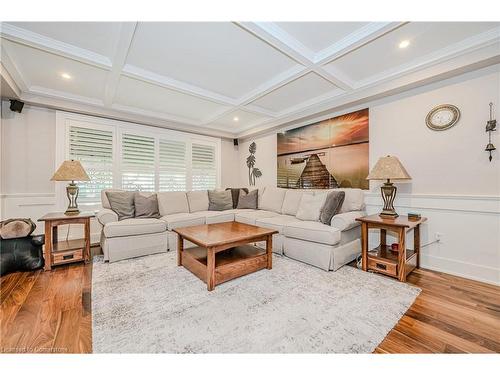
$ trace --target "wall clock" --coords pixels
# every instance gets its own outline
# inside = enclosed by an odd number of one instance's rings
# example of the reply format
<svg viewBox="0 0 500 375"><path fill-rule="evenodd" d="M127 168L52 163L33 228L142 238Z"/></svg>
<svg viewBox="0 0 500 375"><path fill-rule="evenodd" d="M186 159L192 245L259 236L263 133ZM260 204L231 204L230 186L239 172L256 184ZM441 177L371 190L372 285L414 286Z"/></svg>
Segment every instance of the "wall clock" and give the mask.
<svg viewBox="0 0 500 375"><path fill-rule="evenodd" d="M426 117L426 123L427 127L433 130L439 131L446 130L452 127L459 121L460 117L460 113L459 109L455 106L450 104L444 104L436 107L431 110Z"/></svg>

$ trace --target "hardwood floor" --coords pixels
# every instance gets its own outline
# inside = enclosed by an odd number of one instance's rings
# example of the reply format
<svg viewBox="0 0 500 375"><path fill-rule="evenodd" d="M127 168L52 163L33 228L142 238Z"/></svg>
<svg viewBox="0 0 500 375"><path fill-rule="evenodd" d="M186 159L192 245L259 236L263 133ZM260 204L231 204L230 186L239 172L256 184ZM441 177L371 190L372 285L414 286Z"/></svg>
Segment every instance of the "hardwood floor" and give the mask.
<svg viewBox="0 0 500 375"><path fill-rule="evenodd" d="M59 267L47 272L40 271L10 274L1 278L0 299L0 352L92 353L91 312L91 265L75 264ZM409 275L408 282L421 288L422 292L415 302L375 351L375 353L481 353L500 352L500 287L494 286L428 270L418 269Z"/></svg>

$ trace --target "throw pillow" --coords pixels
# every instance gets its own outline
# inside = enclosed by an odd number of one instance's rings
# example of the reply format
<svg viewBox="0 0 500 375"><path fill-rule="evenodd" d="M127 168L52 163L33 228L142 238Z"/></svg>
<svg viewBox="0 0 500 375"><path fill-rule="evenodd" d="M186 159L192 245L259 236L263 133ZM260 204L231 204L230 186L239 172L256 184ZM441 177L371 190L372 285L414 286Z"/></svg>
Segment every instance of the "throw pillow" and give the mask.
<svg viewBox="0 0 500 375"><path fill-rule="evenodd" d="M320 217L320 211L323 206L326 199L326 193L322 193L315 195L307 193L304 193L301 198L301 199L297 213L295 216L301 220L314 221L318 221Z"/></svg>
<svg viewBox="0 0 500 375"><path fill-rule="evenodd" d="M0 237L3 239L12 239L26 237L30 235L36 228L35 223L30 219L24 219L21 218L17 219L10 219L0 222Z"/></svg>
<svg viewBox="0 0 500 375"><path fill-rule="evenodd" d="M209 202L209 206L208 211L219 211L228 210L233 208L233 204L231 191L225 191L209 190L208 192Z"/></svg>
<svg viewBox="0 0 500 375"><path fill-rule="evenodd" d="M236 208L241 209L257 209L258 205L258 189L256 189L248 193L247 193L242 189L239 196L238 204Z"/></svg>
<svg viewBox="0 0 500 375"><path fill-rule="evenodd" d="M158 202L156 193L148 194L144 194L139 192L135 192L134 196L135 218L159 218L160 216L158 206Z"/></svg>
<svg viewBox="0 0 500 375"><path fill-rule="evenodd" d="M106 194L111 208L118 216L118 221L134 217L135 210L134 203L134 192L124 191L117 192L113 192L107 191Z"/></svg>
<svg viewBox="0 0 500 375"><path fill-rule="evenodd" d="M237 207L240 194L240 190L242 190L246 193L248 194L248 192L249 192L247 188L227 188L224 190L230 190L232 195L233 208L235 208Z"/></svg>
<svg viewBox="0 0 500 375"><path fill-rule="evenodd" d="M345 198L345 191L331 191L327 196L324 204L320 211L320 220L323 224L330 225L333 216L339 213Z"/></svg>

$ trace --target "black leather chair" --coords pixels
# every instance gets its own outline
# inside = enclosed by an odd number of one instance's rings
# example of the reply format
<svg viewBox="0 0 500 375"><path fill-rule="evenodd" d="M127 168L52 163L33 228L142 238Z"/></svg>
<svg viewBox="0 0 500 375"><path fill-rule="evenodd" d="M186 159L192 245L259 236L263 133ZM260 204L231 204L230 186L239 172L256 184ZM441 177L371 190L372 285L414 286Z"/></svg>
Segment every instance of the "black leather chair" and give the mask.
<svg viewBox="0 0 500 375"><path fill-rule="evenodd" d="M0 276L17 271L29 271L38 269L44 267L43 249L44 239L44 235L30 236L12 239L0 239Z"/></svg>

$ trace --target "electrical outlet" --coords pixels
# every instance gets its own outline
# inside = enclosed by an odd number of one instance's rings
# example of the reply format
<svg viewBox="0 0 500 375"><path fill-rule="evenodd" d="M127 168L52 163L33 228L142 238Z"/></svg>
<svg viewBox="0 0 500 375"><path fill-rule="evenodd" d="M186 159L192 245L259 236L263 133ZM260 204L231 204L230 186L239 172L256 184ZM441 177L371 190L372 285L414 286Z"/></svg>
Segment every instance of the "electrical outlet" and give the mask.
<svg viewBox="0 0 500 375"><path fill-rule="evenodd" d="M443 234L439 232L437 232L436 231L435 236L436 241L441 242L442 242L443 238Z"/></svg>

